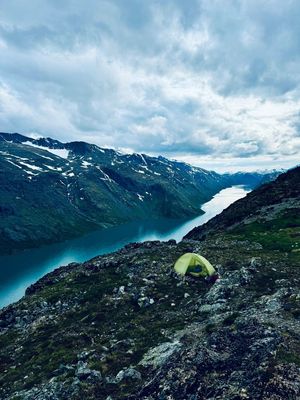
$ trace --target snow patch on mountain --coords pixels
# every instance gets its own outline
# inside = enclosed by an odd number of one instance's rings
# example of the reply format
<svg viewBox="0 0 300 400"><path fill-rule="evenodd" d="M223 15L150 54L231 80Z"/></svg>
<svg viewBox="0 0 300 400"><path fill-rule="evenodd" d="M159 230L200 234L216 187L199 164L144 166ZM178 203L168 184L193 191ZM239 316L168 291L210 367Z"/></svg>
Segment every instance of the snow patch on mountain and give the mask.
<svg viewBox="0 0 300 400"><path fill-rule="evenodd" d="M104 172L99 166L95 167L103 174L104 178L99 178L102 180L112 182L114 181L109 177L109 175Z"/></svg>
<svg viewBox="0 0 300 400"><path fill-rule="evenodd" d="M59 167L56 168L45 164L45 168L46 167L51 170L60 172L63 170L61 169L63 168Z"/></svg>
<svg viewBox="0 0 300 400"><path fill-rule="evenodd" d="M88 168L89 166L93 166L93 164L86 161L82 161L82 167L84 168Z"/></svg>
<svg viewBox="0 0 300 400"><path fill-rule="evenodd" d="M8 159L6 161L20 169L22 169L22 167L16 164L12 161Z"/></svg>
<svg viewBox="0 0 300 400"><path fill-rule="evenodd" d="M33 170L41 171L42 173L43 169L34 165L26 163L23 161L19 161L19 165L20 164L24 166Z"/></svg>
<svg viewBox="0 0 300 400"><path fill-rule="evenodd" d="M33 147L38 148L42 150L45 150L59 157L66 159L68 159L69 154L69 150L65 149L55 149L42 146L37 145L29 141L25 142L23 142L24 145L28 145Z"/></svg>

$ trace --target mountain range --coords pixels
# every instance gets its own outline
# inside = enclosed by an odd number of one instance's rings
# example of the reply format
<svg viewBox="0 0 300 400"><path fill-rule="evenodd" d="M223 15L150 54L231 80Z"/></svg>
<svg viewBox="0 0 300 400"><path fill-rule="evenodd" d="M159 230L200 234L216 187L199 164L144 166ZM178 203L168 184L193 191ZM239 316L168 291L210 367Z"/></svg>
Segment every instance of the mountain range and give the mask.
<svg viewBox="0 0 300 400"><path fill-rule="evenodd" d="M130 221L164 217L176 219L191 218L202 213L201 205L222 189L233 185L242 184L252 188L266 181L273 180L279 173L275 171L268 173L250 173L220 174L180 162L169 160L163 157L151 157L144 154L123 154L117 151L82 142L63 143L50 138L35 139L16 133L0 133L0 253L4 254L15 250L33 247L74 237L90 231L117 225Z"/></svg>

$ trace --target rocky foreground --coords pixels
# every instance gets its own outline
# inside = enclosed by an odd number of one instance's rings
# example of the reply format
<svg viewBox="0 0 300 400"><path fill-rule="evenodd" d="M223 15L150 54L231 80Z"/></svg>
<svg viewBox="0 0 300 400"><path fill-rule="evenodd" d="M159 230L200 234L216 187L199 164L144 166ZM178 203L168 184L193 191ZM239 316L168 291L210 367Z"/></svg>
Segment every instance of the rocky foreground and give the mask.
<svg viewBox="0 0 300 400"><path fill-rule="evenodd" d="M183 242L150 242L129 245L118 252L95 258L82 264L72 264L62 267L47 275L29 288L24 298L0 311L0 398L4 400L74 400L95 399L168 400L225 399L299 400L300 393L300 167L280 176L275 182L256 190L207 224L195 230ZM174 271L173 266L178 257L186 252L200 252L218 269L221 278L213 284L193 277L178 277Z"/></svg>
<svg viewBox="0 0 300 400"><path fill-rule="evenodd" d="M47 275L27 290L27 295L17 303L4 309L0 315L1 321L0 352L1 356L0 399L49 399L53 400L76 399L256 399L299 399L300 393L300 323L300 288L299 260L288 253L263 250L260 244L220 235L205 242L187 241L177 244L173 241L128 245L119 252L99 257L85 263L62 267ZM213 285L190 277L180 278L173 271L173 265L178 256L187 251L200 252L216 265L222 278Z"/></svg>

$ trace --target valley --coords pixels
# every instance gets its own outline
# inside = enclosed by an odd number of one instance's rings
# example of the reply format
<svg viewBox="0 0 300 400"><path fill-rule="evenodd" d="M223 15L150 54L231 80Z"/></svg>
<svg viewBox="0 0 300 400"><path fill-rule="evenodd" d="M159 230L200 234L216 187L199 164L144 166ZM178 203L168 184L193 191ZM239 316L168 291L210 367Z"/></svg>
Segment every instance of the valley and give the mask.
<svg viewBox="0 0 300 400"><path fill-rule="evenodd" d="M7 254L15 251L57 242L80 236L89 232L130 222L162 218L176 219L193 218L203 213L201 206L222 189L236 185L244 185L252 189L261 183L274 179L280 172L257 173L220 174L180 162L169 160L163 157L151 157L144 154L123 154L111 149L101 148L95 145L82 142L63 143L50 138L33 139L19 134L0 133L0 254Z"/></svg>
<svg viewBox="0 0 300 400"><path fill-rule="evenodd" d="M225 2L205 0L100 0L36 1L2 0L0 11L0 400L300 400L300 23L300 0L230 0Z"/></svg>
<svg viewBox="0 0 300 400"><path fill-rule="evenodd" d="M241 187L233 187L222 190L209 201L202 206L204 214L192 219L184 220L162 218L154 220L147 220L132 222L115 227L99 230L82 236L82 237L55 244L42 246L40 248L24 250L12 255L0 256L0 308L20 299L25 293L26 288L44 275L63 265L73 262L83 262L98 255L115 251L132 242L142 242L148 240L165 240L174 239L179 241L193 228L205 222L220 212L230 204L240 198L246 195L247 191Z"/></svg>

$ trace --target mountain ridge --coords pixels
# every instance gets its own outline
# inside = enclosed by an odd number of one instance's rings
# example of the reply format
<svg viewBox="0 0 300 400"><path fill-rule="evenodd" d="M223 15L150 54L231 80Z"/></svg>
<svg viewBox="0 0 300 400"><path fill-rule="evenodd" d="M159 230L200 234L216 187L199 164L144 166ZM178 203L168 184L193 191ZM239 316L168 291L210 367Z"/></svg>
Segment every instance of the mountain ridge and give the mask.
<svg viewBox="0 0 300 400"><path fill-rule="evenodd" d="M222 175L183 163L169 160L163 157L152 157L141 154L122 154L113 150L82 142L71 142L65 144L50 138L33 139L17 133L12 134L0 133L0 235L0 253L8 253L15 250L38 246L75 237L87 232L135 220L164 217L171 218L191 218L202 213L201 205L222 189L243 182L252 186L258 185L264 179L273 179L276 174Z"/></svg>

